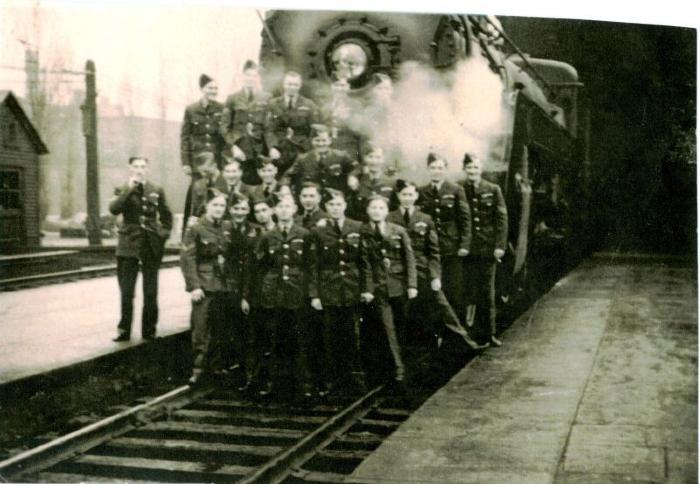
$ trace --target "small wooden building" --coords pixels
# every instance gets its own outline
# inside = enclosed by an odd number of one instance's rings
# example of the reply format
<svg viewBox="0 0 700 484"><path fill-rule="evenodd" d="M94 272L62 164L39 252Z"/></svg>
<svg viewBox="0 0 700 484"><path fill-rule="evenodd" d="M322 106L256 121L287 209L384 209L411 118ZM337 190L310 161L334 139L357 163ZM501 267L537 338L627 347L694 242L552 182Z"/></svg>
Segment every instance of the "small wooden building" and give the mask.
<svg viewBox="0 0 700 484"><path fill-rule="evenodd" d="M0 253L5 253L27 247L40 246L39 193L39 155L47 154L48 150L37 131L12 92L8 91L0 91Z"/></svg>

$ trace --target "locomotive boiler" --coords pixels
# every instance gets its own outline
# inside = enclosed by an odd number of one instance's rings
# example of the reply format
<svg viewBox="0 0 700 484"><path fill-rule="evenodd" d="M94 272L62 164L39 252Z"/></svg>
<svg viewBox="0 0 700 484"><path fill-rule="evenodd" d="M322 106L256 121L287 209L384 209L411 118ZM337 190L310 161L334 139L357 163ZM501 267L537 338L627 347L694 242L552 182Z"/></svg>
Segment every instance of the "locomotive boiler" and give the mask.
<svg viewBox="0 0 700 484"><path fill-rule="evenodd" d="M475 152L484 162L484 177L499 184L506 199L509 215L508 251L498 270L498 293L503 303L517 299L544 272L558 271L576 261L588 250L588 203L587 118L583 103L583 87L573 66L555 60L534 58L522 52L504 31L497 17L478 15L311 11L270 11L264 19L260 57L266 88L275 91L285 70L296 70L304 76L304 94L322 104L334 79L343 78L349 83L349 96L376 118L372 87L378 74L391 76L400 95L395 98L393 144L398 144L396 169L418 173L429 149L443 149L454 164L454 178L461 174L458 166L465 151ZM391 130L392 120L382 123L366 123L365 137L372 139L381 128Z"/></svg>

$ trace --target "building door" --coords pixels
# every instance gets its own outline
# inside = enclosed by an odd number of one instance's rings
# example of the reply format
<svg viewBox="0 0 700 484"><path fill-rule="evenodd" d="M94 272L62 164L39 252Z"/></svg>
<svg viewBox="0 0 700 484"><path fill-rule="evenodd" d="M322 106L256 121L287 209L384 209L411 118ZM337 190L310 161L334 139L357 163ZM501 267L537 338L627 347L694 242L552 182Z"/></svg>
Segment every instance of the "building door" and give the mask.
<svg viewBox="0 0 700 484"><path fill-rule="evenodd" d="M22 179L22 170L18 168L0 168L0 253L5 253L7 249L26 245L26 235L23 206Z"/></svg>

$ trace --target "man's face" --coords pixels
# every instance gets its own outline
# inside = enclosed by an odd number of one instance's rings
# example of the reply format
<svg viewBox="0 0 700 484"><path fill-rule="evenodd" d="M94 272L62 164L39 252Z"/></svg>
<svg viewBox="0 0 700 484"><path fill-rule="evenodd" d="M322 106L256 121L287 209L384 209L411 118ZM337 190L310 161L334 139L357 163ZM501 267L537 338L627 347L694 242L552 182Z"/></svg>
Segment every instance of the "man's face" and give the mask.
<svg viewBox="0 0 700 484"><path fill-rule="evenodd" d="M313 148L319 152L323 152L328 150L332 142L332 140L329 133L324 131L319 133L311 140Z"/></svg>
<svg viewBox="0 0 700 484"><path fill-rule="evenodd" d="M258 169L258 176L262 179L263 183L268 184L273 182L277 174L278 170L274 164L270 163L265 163L262 167Z"/></svg>
<svg viewBox="0 0 700 484"><path fill-rule="evenodd" d="M383 152L381 149L375 149L375 150L365 155L365 163L369 171L374 174L381 174L384 170L384 164L385 164Z"/></svg>
<svg viewBox="0 0 700 484"><path fill-rule="evenodd" d="M299 92L302 85L301 77L293 76L288 76L290 75L284 77L283 82L283 91L286 96L296 96Z"/></svg>
<svg viewBox="0 0 700 484"><path fill-rule="evenodd" d="M147 161L143 159L133 159L129 165L130 176L142 183L145 181L146 174L147 170Z"/></svg>
<svg viewBox="0 0 700 484"><path fill-rule="evenodd" d="M371 201L368 205L367 210L368 215L371 221L376 222L381 222L385 220L388 213L388 206L386 202L382 200L375 199Z"/></svg>
<svg viewBox="0 0 700 484"><path fill-rule="evenodd" d="M240 181L242 174L241 168L237 162L233 162L228 164L224 167L223 176L228 184L236 184Z"/></svg>
<svg viewBox="0 0 700 484"><path fill-rule="evenodd" d="M398 194L398 198L400 203L402 207L406 208L413 207L415 203L418 198L418 193L415 186L407 186L401 190Z"/></svg>
<svg viewBox="0 0 700 484"><path fill-rule="evenodd" d="M215 81L211 81L201 88L204 97L209 100L216 100L218 93L218 86Z"/></svg>
<svg viewBox="0 0 700 484"><path fill-rule="evenodd" d="M464 167L464 172L465 170L467 180L472 181L477 181L481 178L482 168L482 164L480 160L476 159L472 159L472 161Z"/></svg>
<svg viewBox="0 0 700 484"><path fill-rule="evenodd" d="M446 169L446 163L443 159L439 159L432 162L428 167L429 173L430 173L430 177L433 182L439 182L444 180Z"/></svg>
<svg viewBox="0 0 700 484"><path fill-rule="evenodd" d="M331 218L336 220L342 218L344 215L347 205L344 199L340 197L334 197L327 201L325 205L326 210Z"/></svg>
<svg viewBox="0 0 700 484"><path fill-rule="evenodd" d="M241 201L230 207L229 211L231 215L236 222L241 222L245 220L248 215L250 210L249 205L247 201Z"/></svg>
<svg viewBox="0 0 700 484"><path fill-rule="evenodd" d="M226 208L226 201L225 196L221 195L211 199L207 204L206 208L208 217L212 218L217 220L222 218L225 212Z"/></svg>
<svg viewBox="0 0 700 484"><path fill-rule="evenodd" d="M271 219L272 214L272 210L267 203L257 203L254 207L254 214L256 221L260 224L265 225L269 223Z"/></svg>
<svg viewBox="0 0 700 484"><path fill-rule="evenodd" d="M299 197L301 204L306 211L311 211L317 208L320 202L320 195L317 189L311 187L307 187L302 189Z"/></svg>
<svg viewBox="0 0 700 484"><path fill-rule="evenodd" d="M296 210L296 205L292 197L283 197L275 207L275 213L279 222L289 222L295 214Z"/></svg>
<svg viewBox="0 0 700 484"><path fill-rule="evenodd" d="M257 87L259 83L259 74L257 69L252 68L246 69L243 73L243 78L242 82L244 87L253 89Z"/></svg>
<svg viewBox="0 0 700 484"><path fill-rule="evenodd" d="M217 166L213 158L211 160L206 162L199 166L198 170L203 177L209 178L213 178L218 172Z"/></svg>

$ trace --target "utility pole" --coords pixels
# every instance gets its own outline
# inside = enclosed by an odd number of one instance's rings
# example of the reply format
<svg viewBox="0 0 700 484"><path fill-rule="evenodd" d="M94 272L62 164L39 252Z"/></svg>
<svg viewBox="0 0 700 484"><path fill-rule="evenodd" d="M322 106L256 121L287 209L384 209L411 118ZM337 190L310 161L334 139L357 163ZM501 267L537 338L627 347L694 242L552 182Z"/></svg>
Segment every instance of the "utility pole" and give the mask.
<svg viewBox="0 0 700 484"><path fill-rule="evenodd" d="M87 233L90 246L102 246L101 233L99 191L99 182L97 144L96 72L93 60L88 60L85 67L86 95L84 103L81 107L83 119L83 132L85 136L86 148L86 162L87 172L86 176L87 220Z"/></svg>

